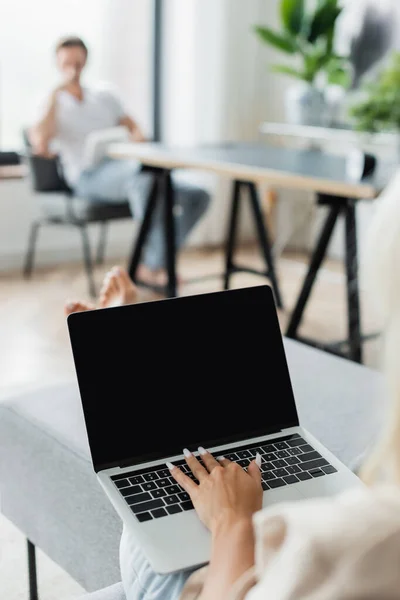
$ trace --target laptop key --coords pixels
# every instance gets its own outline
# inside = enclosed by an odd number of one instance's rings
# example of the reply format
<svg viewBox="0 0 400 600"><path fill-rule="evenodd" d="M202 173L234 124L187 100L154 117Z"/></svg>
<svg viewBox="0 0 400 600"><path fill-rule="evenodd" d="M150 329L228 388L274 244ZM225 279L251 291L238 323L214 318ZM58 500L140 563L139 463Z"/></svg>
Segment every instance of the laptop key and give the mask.
<svg viewBox="0 0 400 600"><path fill-rule="evenodd" d="M120 492L124 497L129 496L136 494L143 492L142 491L141 487L138 485L134 486L130 486L126 488L123 488L119 490Z"/></svg>
<svg viewBox="0 0 400 600"><path fill-rule="evenodd" d="M151 472L149 473L143 475L143 476L145 480L146 481L150 482L158 479L158 476L156 472Z"/></svg>
<svg viewBox="0 0 400 600"><path fill-rule="evenodd" d="M152 516L149 512L144 512L136 515L137 519L141 522L152 520L153 517Z"/></svg>
<svg viewBox="0 0 400 600"><path fill-rule="evenodd" d="M193 510L194 508L194 506L192 502L190 501L185 501L187 502L182 502L180 506L181 506L184 511Z"/></svg>
<svg viewBox="0 0 400 600"><path fill-rule="evenodd" d="M241 450L243 451L239 451L236 453L240 459L246 459L251 457L251 455L248 450Z"/></svg>
<svg viewBox="0 0 400 600"><path fill-rule="evenodd" d="M142 486L143 490L148 491L154 490L157 489L157 486L155 482L146 482L142 484Z"/></svg>
<svg viewBox="0 0 400 600"><path fill-rule="evenodd" d="M170 485L171 485L170 480L169 478L165 478L157 480L156 485L156 486L161 487L166 487Z"/></svg>
<svg viewBox="0 0 400 600"><path fill-rule="evenodd" d="M261 471L264 472L270 471L275 469L273 468L275 468L273 464L269 462L264 462L266 463L262 463L261 467Z"/></svg>
<svg viewBox="0 0 400 600"><path fill-rule="evenodd" d="M153 491L151 491L151 496L154 498L159 498L164 497L167 495L164 489L162 488L160 488Z"/></svg>
<svg viewBox="0 0 400 600"><path fill-rule="evenodd" d="M250 464L250 460L248 459L241 459L243 460L238 460L237 463L239 465L243 468L245 468Z"/></svg>
<svg viewBox="0 0 400 600"><path fill-rule="evenodd" d="M275 446L271 444L270 445L266 445L261 447L263 451L267 454L267 453L271 453L275 451Z"/></svg>
<svg viewBox="0 0 400 600"><path fill-rule="evenodd" d="M253 449L256 454L259 453L260 455L264 455L265 453L264 449L261 447L257 447Z"/></svg>
<svg viewBox="0 0 400 600"><path fill-rule="evenodd" d="M169 469L164 469L157 471L158 477L161 479L166 478L170 476L170 472Z"/></svg>
<svg viewBox="0 0 400 600"><path fill-rule="evenodd" d="M133 484L131 485L136 485L140 484L144 482L144 480L143 476L139 475L138 476L134 476L129 478L129 481Z"/></svg>
<svg viewBox="0 0 400 600"><path fill-rule="evenodd" d="M263 456L263 460L270 462L274 460L276 460L277 457L276 457L275 453L265 453Z"/></svg>
<svg viewBox="0 0 400 600"><path fill-rule="evenodd" d="M169 495L171 496L166 496L164 500L167 505L175 504L179 502L177 495Z"/></svg>
<svg viewBox="0 0 400 600"><path fill-rule="evenodd" d="M311 452L316 450L308 443L304 445L300 447L300 448L303 453L306 453Z"/></svg>
<svg viewBox="0 0 400 600"><path fill-rule="evenodd" d="M337 472L337 469L332 466L333 465L327 465L329 466L322 467L322 469L325 473L326 474L332 474Z"/></svg>
<svg viewBox="0 0 400 600"><path fill-rule="evenodd" d="M289 454L294 457L304 453L303 452L302 448L304 447L297 447L295 448L289 448L288 451Z"/></svg>
<svg viewBox="0 0 400 600"><path fill-rule="evenodd" d="M286 484L283 480L284 479L276 479L268 481L268 483L269 487L273 489L276 488L283 486L287 485Z"/></svg>
<svg viewBox="0 0 400 600"><path fill-rule="evenodd" d="M122 488L129 486L130 486L130 483L128 479L123 479L115 481L115 484L119 489Z"/></svg>
<svg viewBox="0 0 400 600"><path fill-rule="evenodd" d="M286 469L290 474L295 474L301 472L301 470L298 465L290 465L292 466L287 466Z"/></svg>
<svg viewBox="0 0 400 600"><path fill-rule="evenodd" d="M303 481L307 480L312 479L312 476L308 474L310 473L305 472L301 472L297 474L298 479L302 481Z"/></svg>
<svg viewBox="0 0 400 600"><path fill-rule="evenodd" d="M169 514L176 514L182 512L182 509L179 504L173 504L175 505L166 506L166 509Z"/></svg>
<svg viewBox="0 0 400 600"><path fill-rule="evenodd" d="M311 471L309 471L309 474L314 478L323 476L326 474L320 469L315 469Z"/></svg>
<svg viewBox="0 0 400 600"><path fill-rule="evenodd" d="M323 466L327 466L329 465L328 461L322 458L315 460L304 463L299 464L299 467L304 471L308 471L315 468L319 468Z"/></svg>
<svg viewBox="0 0 400 600"><path fill-rule="evenodd" d="M172 485L168 487L165 487L164 489L168 495L170 495L180 493L181 489L180 486L176 485Z"/></svg>
<svg viewBox="0 0 400 600"><path fill-rule="evenodd" d="M308 461L322 458L322 457L318 452L314 451L312 452L306 453L298 456L301 462L305 462Z"/></svg>
<svg viewBox="0 0 400 600"><path fill-rule="evenodd" d="M131 510L136 514L164 507L165 505L163 499L153 499L139 504L131 505Z"/></svg>
<svg viewBox="0 0 400 600"><path fill-rule="evenodd" d="M267 481L273 479L275 479L275 476L273 472L269 471L267 472L262 474L262 479L263 481Z"/></svg>
<svg viewBox="0 0 400 600"><path fill-rule="evenodd" d="M278 459L285 458L290 456L288 452L289 451L284 450L280 450L276 452L276 455Z"/></svg>
<svg viewBox="0 0 400 600"><path fill-rule="evenodd" d="M271 488L269 486L265 481L262 481L262 487L263 491L265 491Z"/></svg>
<svg viewBox="0 0 400 600"><path fill-rule="evenodd" d="M292 456L285 459L287 464L290 465L297 465L301 462L299 458L296 456Z"/></svg>
<svg viewBox="0 0 400 600"><path fill-rule="evenodd" d="M290 475L283 478L284 480L287 484L291 484L295 483L299 481L297 477L294 475Z"/></svg>
<svg viewBox="0 0 400 600"><path fill-rule="evenodd" d="M287 464L284 459L279 459L272 462L273 466L277 469L278 468L282 468L287 466Z"/></svg>
<svg viewBox="0 0 400 600"><path fill-rule="evenodd" d="M187 492L183 492L178 494L179 501L182 502L188 501L190 500L190 496Z"/></svg>
<svg viewBox="0 0 400 600"><path fill-rule="evenodd" d="M144 493L137 494L133 496L130 496L126 498L125 499L128 504L131 505L137 504L152 499L150 494L148 492L144 492Z"/></svg>
<svg viewBox="0 0 400 600"><path fill-rule="evenodd" d="M283 477L289 474L288 473L285 468L281 468L273 471L273 474L277 477Z"/></svg>
<svg viewBox="0 0 400 600"><path fill-rule="evenodd" d="M302 437L298 437L287 441L288 446L292 447L296 447L307 444L306 439L305 441Z"/></svg>
<svg viewBox="0 0 400 600"><path fill-rule="evenodd" d="M285 442L277 442L275 443L274 444L275 448L279 450L283 450L287 448L288 448L288 444Z"/></svg>
<svg viewBox="0 0 400 600"><path fill-rule="evenodd" d="M251 457L255 458L257 453L258 452L254 449L249 449L248 451L251 456Z"/></svg>
<svg viewBox="0 0 400 600"><path fill-rule="evenodd" d="M239 458L236 453L226 453L228 454L224 454L225 458L226 458L232 462L235 462L240 459Z"/></svg>
<svg viewBox="0 0 400 600"><path fill-rule="evenodd" d="M152 513L151 513L154 518L160 518L166 516L168 516L168 514L164 508L158 508L160 509L153 510Z"/></svg>

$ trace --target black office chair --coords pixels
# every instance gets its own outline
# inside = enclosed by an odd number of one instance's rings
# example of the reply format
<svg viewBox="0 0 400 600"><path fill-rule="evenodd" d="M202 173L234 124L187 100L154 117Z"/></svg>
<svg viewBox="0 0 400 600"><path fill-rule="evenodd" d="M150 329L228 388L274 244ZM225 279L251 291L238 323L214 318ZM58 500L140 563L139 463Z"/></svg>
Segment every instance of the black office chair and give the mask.
<svg viewBox="0 0 400 600"><path fill-rule="evenodd" d="M77 227L81 235L83 250L84 265L88 277L89 293L93 298L96 294L96 290L93 273L93 261L87 228L89 224L96 223L100 224L100 235L96 259L97 264L101 264L104 260L107 229L109 222L128 218L132 219L132 215L129 202L125 201L120 203L105 202L99 203L76 197L65 181L61 164L59 158L45 158L33 154L31 148L27 134L24 131L24 137L26 152L26 161L28 165L33 192L40 193L39 214L32 224L30 233L27 253L24 268L24 277L29 278L32 274L34 263L34 257L38 233L41 225L60 225Z"/></svg>

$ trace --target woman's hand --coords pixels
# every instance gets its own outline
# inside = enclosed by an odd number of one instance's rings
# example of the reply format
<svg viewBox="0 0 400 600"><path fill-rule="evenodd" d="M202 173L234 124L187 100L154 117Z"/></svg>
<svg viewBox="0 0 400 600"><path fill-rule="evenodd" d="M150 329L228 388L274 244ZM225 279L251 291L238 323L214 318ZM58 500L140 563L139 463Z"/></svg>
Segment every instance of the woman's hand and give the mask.
<svg viewBox="0 0 400 600"><path fill-rule="evenodd" d="M184 474L181 470L170 463L167 463L173 477L190 496L199 517L214 535L220 525L230 525L243 521L251 522L252 515L262 507L261 464L261 456L257 455L256 460L252 461L248 467L248 472L238 465L222 457L217 460L207 451L203 448L199 448L204 467L194 455L187 450L184 450L186 461L192 472L199 482L198 484Z"/></svg>

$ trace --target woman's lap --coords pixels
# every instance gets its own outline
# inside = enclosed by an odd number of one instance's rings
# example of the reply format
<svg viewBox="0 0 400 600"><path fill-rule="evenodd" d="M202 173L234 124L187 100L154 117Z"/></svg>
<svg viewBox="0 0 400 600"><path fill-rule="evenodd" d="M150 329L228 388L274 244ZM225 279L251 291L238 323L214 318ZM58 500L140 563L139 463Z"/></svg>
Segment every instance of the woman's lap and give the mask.
<svg viewBox="0 0 400 600"><path fill-rule="evenodd" d="M159 575L153 571L136 542L134 535L129 533L124 526L120 547L120 564L122 580L127 600L178 600L181 594L184 585L188 577L191 575L192 571L181 572L169 575Z"/></svg>

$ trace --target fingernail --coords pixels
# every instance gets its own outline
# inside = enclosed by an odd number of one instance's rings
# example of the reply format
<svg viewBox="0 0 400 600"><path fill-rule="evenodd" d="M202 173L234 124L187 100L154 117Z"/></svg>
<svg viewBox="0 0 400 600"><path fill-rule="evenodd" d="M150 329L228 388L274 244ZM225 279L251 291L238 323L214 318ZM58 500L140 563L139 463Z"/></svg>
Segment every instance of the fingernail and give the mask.
<svg viewBox="0 0 400 600"><path fill-rule="evenodd" d="M262 460L260 453L257 453L256 456L255 461L257 465L260 469L261 466Z"/></svg>
<svg viewBox="0 0 400 600"><path fill-rule="evenodd" d="M192 456L192 454L186 447L184 450L183 448L183 453L186 458L187 456L187 458Z"/></svg>
<svg viewBox="0 0 400 600"><path fill-rule="evenodd" d="M166 465L171 472L175 467L176 466L169 462L166 462Z"/></svg>
<svg viewBox="0 0 400 600"><path fill-rule="evenodd" d="M221 456L216 459L219 461L225 460L225 457L223 456Z"/></svg>
<svg viewBox="0 0 400 600"><path fill-rule="evenodd" d="M206 449L200 446L198 449L198 450L201 456L202 455L206 455L208 453Z"/></svg>

